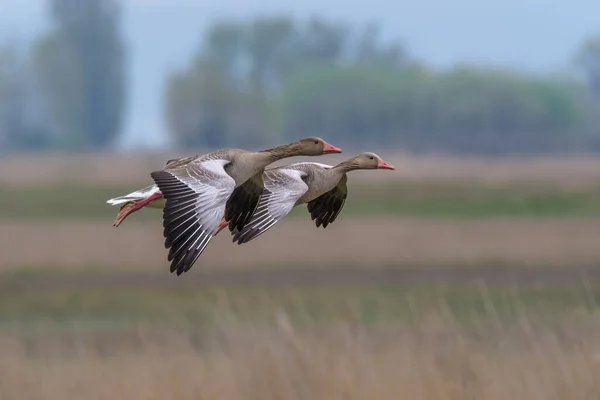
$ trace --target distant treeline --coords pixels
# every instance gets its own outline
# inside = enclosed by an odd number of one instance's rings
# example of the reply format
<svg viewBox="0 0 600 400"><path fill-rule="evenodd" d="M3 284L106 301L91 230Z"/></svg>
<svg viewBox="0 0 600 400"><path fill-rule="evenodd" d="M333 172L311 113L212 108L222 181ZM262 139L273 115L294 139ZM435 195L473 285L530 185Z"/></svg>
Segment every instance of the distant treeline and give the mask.
<svg viewBox="0 0 600 400"><path fill-rule="evenodd" d="M600 38L589 38L579 49L576 60L587 81L567 77L541 76L483 66L457 66L449 70L435 70L414 61L402 42L387 42L380 39L378 26L373 24L358 27L319 18L299 21L286 16L268 16L241 20L215 21L203 34L201 45L187 67L168 76L164 98L165 116L170 132L180 146L261 146L309 135L317 135L344 144L396 146L413 150L492 153L600 150L599 108L600 82ZM22 57L7 49L0 54L0 148L61 147L108 147L122 127L126 94L125 69L127 59L119 26L120 5L113 0L51 0L54 28L32 45L31 57Z"/></svg>
<svg viewBox="0 0 600 400"><path fill-rule="evenodd" d="M489 69L461 67L449 71L434 73L418 67L396 70L385 67L346 67L326 66L301 71L286 86L280 99L284 133L291 139L305 132L317 132L329 138L367 144L372 143L404 147L414 150L442 150L456 152L502 153L507 152L539 152L583 148L600 144L594 111L597 105L591 101L585 90L570 82L560 82L548 78L523 76L519 74Z"/></svg>

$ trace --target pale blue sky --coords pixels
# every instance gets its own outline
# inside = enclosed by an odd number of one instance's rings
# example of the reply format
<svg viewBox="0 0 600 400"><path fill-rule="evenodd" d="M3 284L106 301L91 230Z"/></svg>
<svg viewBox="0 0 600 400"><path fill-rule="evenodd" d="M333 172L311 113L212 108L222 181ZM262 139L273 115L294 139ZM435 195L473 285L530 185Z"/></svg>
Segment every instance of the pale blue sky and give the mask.
<svg viewBox="0 0 600 400"><path fill-rule="evenodd" d="M301 17L317 14L344 21L356 23L376 21L381 23L385 37L397 37L405 40L412 54L433 65L443 67L464 61L520 67L535 70L563 70L569 67L569 58L581 39L588 34L600 32L600 0L551 1L547 0L372 0L366 1L330 0L125 0L124 30L130 54L128 112L124 134L125 143L159 144L164 136L164 131L161 99L165 74L172 69L185 65L193 50L198 46L201 32L212 19L222 17L245 17L259 13L285 12ZM11 39L27 41L47 28L44 0L0 0L0 43Z"/></svg>

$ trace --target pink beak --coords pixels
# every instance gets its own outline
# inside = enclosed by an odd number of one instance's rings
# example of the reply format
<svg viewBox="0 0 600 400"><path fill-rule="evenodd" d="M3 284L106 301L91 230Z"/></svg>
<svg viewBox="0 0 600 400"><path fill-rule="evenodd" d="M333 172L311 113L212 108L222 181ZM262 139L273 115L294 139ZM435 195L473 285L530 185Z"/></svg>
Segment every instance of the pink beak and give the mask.
<svg viewBox="0 0 600 400"><path fill-rule="evenodd" d="M384 169L395 170L395 167L387 163L381 159L379 159L378 164L378 169Z"/></svg>
<svg viewBox="0 0 600 400"><path fill-rule="evenodd" d="M325 142L324 143L324 147L323 151L325 154L336 153L342 153L342 151L341 149L331 145L329 143Z"/></svg>

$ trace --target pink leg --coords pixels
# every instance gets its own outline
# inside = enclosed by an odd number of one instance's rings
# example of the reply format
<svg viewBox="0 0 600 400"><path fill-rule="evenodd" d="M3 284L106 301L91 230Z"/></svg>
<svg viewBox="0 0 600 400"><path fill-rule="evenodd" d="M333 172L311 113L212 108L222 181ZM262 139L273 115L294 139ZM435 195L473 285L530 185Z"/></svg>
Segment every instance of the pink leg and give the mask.
<svg viewBox="0 0 600 400"><path fill-rule="evenodd" d="M154 194L145 199L138 201L131 201L125 204L121 207L113 225L113 226L118 227L124 220L127 216L136 211L144 207L151 202L156 200L162 198L162 193L155 193Z"/></svg>
<svg viewBox="0 0 600 400"><path fill-rule="evenodd" d="M163 197L161 193L155 193L143 200L136 202L136 206L137 208L133 211L135 211L145 206L151 202L161 198Z"/></svg>
<svg viewBox="0 0 600 400"><path fill-rule="evenodd" d="M228 226L229 222L225 220L225 217L223 217L222 221L219 226L215 234L213 235L215 236L222 230L226 227Z"/></svg>

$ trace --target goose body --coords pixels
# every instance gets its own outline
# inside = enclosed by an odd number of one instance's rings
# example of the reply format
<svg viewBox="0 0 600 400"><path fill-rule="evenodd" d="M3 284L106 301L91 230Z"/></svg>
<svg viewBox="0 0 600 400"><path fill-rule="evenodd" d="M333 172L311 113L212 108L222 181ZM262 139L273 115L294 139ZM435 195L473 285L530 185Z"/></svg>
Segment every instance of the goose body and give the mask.
<svg viewBox="0 0 600 400"><path fill-rule="evenodd" d="M352 170L363 169L395 169L373 153L362 153L335 166L311 162L298 163L266 169L263 174L264 187L262 195L257 207L250 220L243 228L234 230L233 235L233 241L242 244L252 240L268 230L288 214L295 207L302 204L306 204L309 212L317 227L321 225L325 228L336 220L344 205L347 197L347 173ZM220 226L225 226L226 220Z"/></svg>
<svg viewBox="0 0 600 400"><path fill-rule="evenodd" d="M163 209L163 220L165 247L169 250L168 259L171 263L170 270L180 275L191 268L219 228L220 223L225 217L230 223L230 229L242 229L250 219L263 193L263 173L266 166L273 162L288 157L302 155L313 156L331 153L340 153L339 149L318 138L306 138L297 142L267 150L255 152L238 149L225 149L199 156L188 157L169 161L164 169L150 173L155 184L125 196L109 200L110 204L122 204L121 218L117 217L116 226L129 214L145 206ZM141 200L134 199L142 196Z"/></svg>

